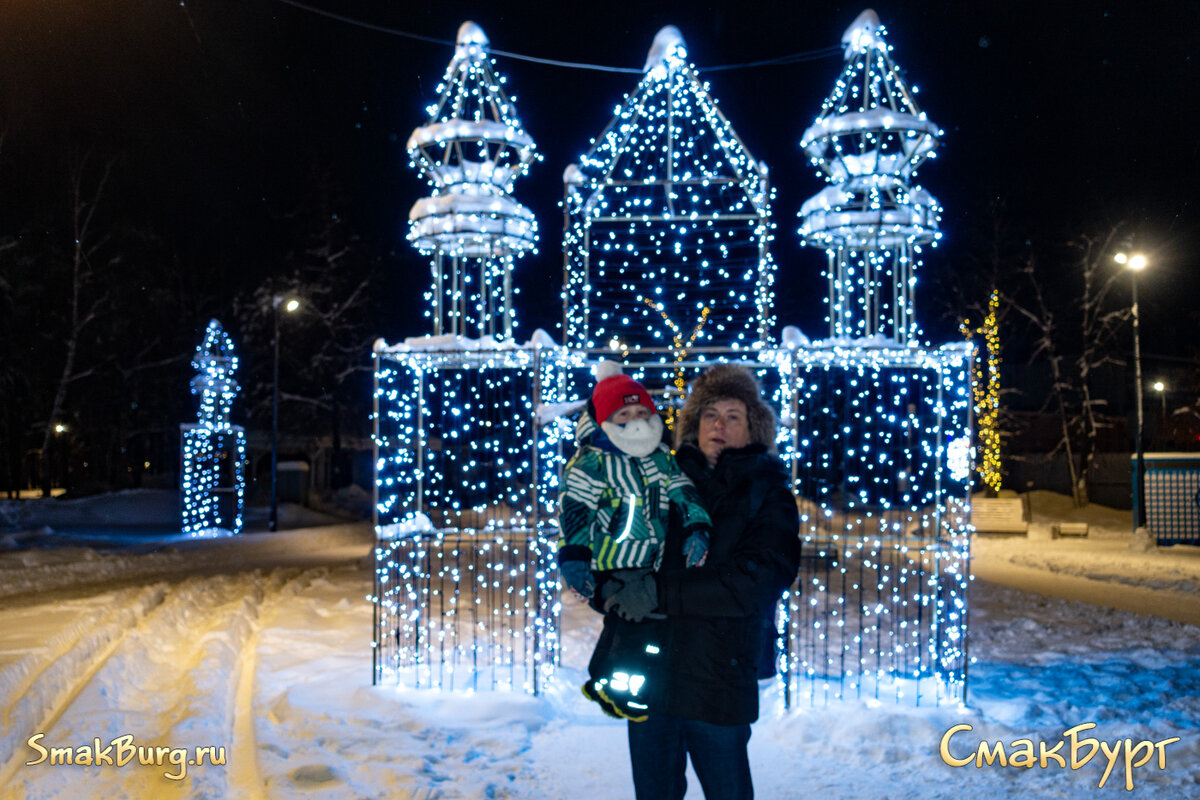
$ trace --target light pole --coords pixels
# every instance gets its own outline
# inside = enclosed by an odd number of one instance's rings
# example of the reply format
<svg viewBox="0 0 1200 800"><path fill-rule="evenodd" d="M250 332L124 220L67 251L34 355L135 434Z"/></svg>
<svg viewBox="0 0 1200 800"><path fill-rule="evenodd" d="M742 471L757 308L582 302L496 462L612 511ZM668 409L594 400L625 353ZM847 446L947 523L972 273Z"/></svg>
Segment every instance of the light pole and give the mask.
<svg viewBox="0 0 1200 800"><path fill-rule="evenodd" d="M273 347L273 378L271 460L271 473L269 531L274 532L278 527L277 491L278 487L278 417L279 395L279 366L280 344L279 309L281 305L287 313L295 312L301 304L294 298L288 299L276 294L272 301Z"/></svg>
<svg viewBox="0 0 1200 800"><path fill-rule="evenodd" d="M1115 261L1130 270L1132 294L1132 316L1135 374L1136 429L1135 434L1136 460L1136 484L1137 492L1135 512L1135 528L1144 528L1146 524L1145 471L1143 445L1144 421L1139 322L1139 309L1137 289L1137 275L1147 266L1145 255L1120 252L1113 257Z"/></svg>

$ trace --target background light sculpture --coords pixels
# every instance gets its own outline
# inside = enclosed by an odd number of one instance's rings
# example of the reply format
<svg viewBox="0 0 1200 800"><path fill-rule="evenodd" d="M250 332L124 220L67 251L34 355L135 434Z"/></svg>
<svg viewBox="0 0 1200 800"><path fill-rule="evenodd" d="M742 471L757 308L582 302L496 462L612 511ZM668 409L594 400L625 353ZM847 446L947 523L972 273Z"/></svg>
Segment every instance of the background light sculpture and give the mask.
<svg viewBox="0 0 1200 800"><path fill-rule="evenodd" d="M941 130L923 114L891 58L883 27L873 10L864 11L844 33L845 66L814 123L803 134L800 145L830 184L802 205L800 234L804 242L825 248L828 255L830 337L858 338L878 336L902 343L915 341L918 331L913 305L917 263L922 245L936 239L940 209L932 195L911 183L918 165L933 155Z"/></svg>
<svg viewBox="0 0 1200 800"><path fill-rule="evenodd" d="M406 145L413 165L420 169L433 188L433 194L416 202L410 212L410 241L420 252L433 255L433 284L426 296L434 334L512 337L515 324L511 275L514 258L535 248L536 224L532 213L510 196L513 184L537 157L532 138L525 132L487 50L489 42L480 26L465 21L458 30L456 49L438 91L438 102L429 107L430 121L414 130Z"/></svg>
<svg viewBox="0 0 1200 800"><path fill-rule="evenodd" d="M230 423L231 406L239 388L234 378L239 363L232 342L218 321L214 318L209 323L191 366L198 371L191 383L192 393L200 397L197 423L180 425L183 442L181 475L182 531L197 537L241 532L243 523L242 513L245 493L245 437L243 429Z"/></svg>

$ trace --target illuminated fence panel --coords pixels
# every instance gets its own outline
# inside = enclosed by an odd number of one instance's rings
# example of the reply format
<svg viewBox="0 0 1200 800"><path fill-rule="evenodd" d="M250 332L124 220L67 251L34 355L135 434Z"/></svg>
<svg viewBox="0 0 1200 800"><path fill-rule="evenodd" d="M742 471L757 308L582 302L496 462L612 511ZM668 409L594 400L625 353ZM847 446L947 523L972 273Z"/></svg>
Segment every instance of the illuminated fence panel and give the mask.
<svg viewBox="0 0 1200 800"><path fill-rule="evenodd" d="M1186 544L1200 544L1200 457L1187 453L1145 453L1146 518L1148 526L1158 545ZM1138 496L1136 461L1131 472L1134 476L1133 493L1136 501L1141 501Z"/></svg>
<svg viewBox="0 0 1200 800"><path fill-rule="evenodd" d="M798 352L790 367L795 370L796 482L804 545L801 572L788 600L787 695L819 703L838 698L886 698L917 703L964 700L967 667L966 628L970 446L969 354L960 346L933 352L899 348Z"/></svg>
<svg viewBox="0 0 1200 800"><path fill-rule="evenodd" d="M507 532L490 534L419 533L380 544L376 551L377 579L375 683L394 683L419 688L454 690L512 689L537 694L557 660L557 604L556 573L552 572L553 546L534 532Z"/></svg>

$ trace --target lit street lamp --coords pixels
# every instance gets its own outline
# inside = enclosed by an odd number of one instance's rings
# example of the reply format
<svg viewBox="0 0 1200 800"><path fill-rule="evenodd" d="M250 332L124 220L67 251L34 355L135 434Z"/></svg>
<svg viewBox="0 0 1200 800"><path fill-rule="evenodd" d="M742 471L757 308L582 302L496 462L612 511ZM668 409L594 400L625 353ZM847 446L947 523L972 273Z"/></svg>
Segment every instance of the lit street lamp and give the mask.
<svg viewBox="0 0 1200 800"><path fill-rule="evenodd" d="M280 344L279 311L281 304L287 313L294 313L301 305L297 299L275 295L272 302L273 344L274 351L273 364L272 434L271 443L271 473L269 531L275 532L278 527L278 510L277 501L278 479L278 417L279 395L279 366Z"/></svg>
<svg viewBox="0 0 1200 800"><path fill-rule="evenodd" d="M1135 373L1136 430L1135 435L1136 457L1136 489L1137 487L1135 529L1145 527L1146 523L1145 473L1143 443L1144 422L1139 323L1139 311L1137 289L1137 275L1148 265L1145 256L1141 254L1127 254L1119 251L1114 257L1115 261L1130 270L1132 293L1132 315Z"/></svg>
<svg viewBox="0 0 1200 800"><path fill-rule="evenodd" d="M1166 386L1165 382L1161 380L1157 380L1152 385L1153 390L1159 394L1161 403L1160 437L1165 438L1166 420Z"/></svg>

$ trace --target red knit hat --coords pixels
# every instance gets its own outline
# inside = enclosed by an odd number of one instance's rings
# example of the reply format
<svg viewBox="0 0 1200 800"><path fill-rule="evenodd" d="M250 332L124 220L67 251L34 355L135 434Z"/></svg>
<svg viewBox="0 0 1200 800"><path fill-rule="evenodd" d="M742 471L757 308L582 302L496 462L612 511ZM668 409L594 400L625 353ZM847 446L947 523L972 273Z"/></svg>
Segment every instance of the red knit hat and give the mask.
<svg viewBox="0 0 1200 800"><path fill-rule="evenodd" d="M623 374L616 374L603 378L596 384L592 396L592 402L596 415L596 423L606 422L612 414L626 405L639 404L646 406L654 414L655 407L651 396L642 384Z"/></svg>

